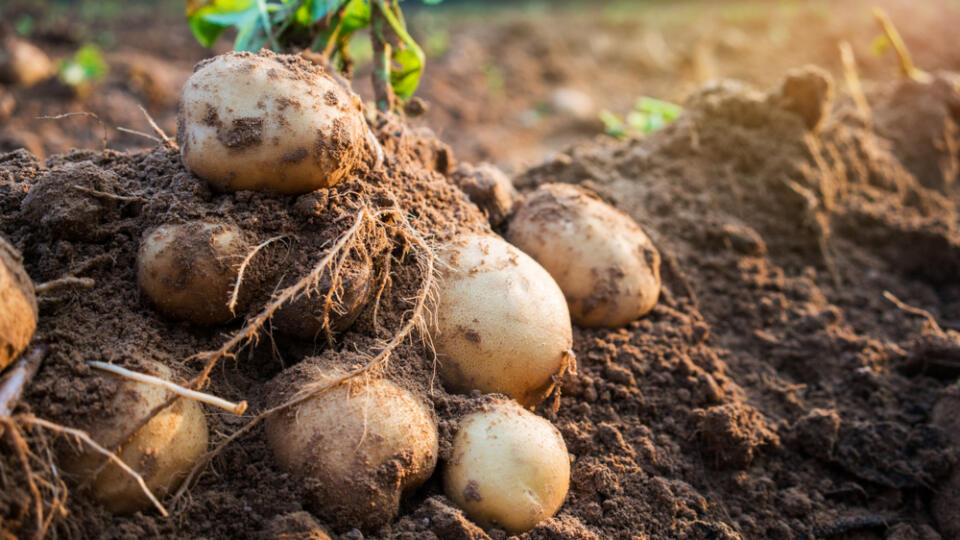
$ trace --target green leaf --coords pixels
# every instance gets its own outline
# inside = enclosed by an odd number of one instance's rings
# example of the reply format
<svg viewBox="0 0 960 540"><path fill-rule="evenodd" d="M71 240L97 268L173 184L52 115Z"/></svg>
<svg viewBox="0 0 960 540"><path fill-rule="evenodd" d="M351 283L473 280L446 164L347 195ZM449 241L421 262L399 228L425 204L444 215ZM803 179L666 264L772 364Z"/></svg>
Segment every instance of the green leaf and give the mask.
<svg viewBox="0 0 960 540"><path fill-rule="evenodd" d="M399 69L392 69L390 75L390 80L395 94L402 99L408 99L416 90L418 86L420 77L423 71L423 64L420 58L414 52L404 49L394 49L392 56L392 61L399 65Z"/></svg>
<svg viewBox="0 0 960 540"><path fill-rule="evenodd" d="M309 8L310 18L310 22L312 23L316 22L325 17L331 12L339 8L343 0L307 0L304 6Z"/></svg>
<svg viewBox="0 0 960 540"><path fill-rule="evenodd" d="M93 44L87 44L77 50L73 57L62 62L58 71L60 78L67 84L71 86L77 86L90 81L101 79L107 74L109 67L99 47Z"/></svg>
<svg viewBox="0 0 960 540"><path fill-rule="evenodd" d="M355 31L369 26L371 22L371 7L365 0L348 0L347 4L342 15L342 21L341 34L349 35Z"/></svg>
<svg viewBox="0 0 960 540"><path fill-rule="evenodd" d="M617 114L605 109L600 111L599 118L604 123L604 132L608 135L618 139L624 138L626 134L623 121Z"/></svg>
<svg viewBox="0 0 960 540"><path fill-rule="evenodd" d="M239 24L244 23L251 12L256 16L257 12L254 0L213 0L212 2L192 11L188 17L189 25L197 41L206 47L211 47L227 27L237 26L240 32Z"/></svg>
<svg viewBox="0 0 960 540"><path fill-rule="evenodd" d="M444 0L422 0L423 3L427 5L435 5L439 4Z"/></svg>

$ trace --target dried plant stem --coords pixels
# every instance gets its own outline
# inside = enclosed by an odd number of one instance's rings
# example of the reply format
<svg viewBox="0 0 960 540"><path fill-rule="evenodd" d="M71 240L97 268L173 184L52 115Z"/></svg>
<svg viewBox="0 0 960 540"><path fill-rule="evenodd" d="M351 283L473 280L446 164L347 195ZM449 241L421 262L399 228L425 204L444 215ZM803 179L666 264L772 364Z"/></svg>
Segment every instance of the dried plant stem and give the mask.
<svg viewBox="0 0 960 540"><path fill-rule="evenodd" d="M919 82L928 82L931 78L929 74L917 68L914 64L908 48L886 11L878 7L874 7L873 12L875 19L895 50L899 59L901 71L903 75Z"/></svg>
<svg viewBox="0 0 960 540"><path fill-rule="evenodd" d="M164 131L160 128L152 117L141 104L139 108L146 118L151 127L154 131L162 140L166 145L173 149L178 150L179 148L175 141L169 138Z"/></svg>
<svg viewBox="0 0 960 540"><path fill-rule="evenodd" d="M239 268L237 278L229 301L227 305L231 313L235 315L235 310L239 295L240 287L247 267L255 255L262 249L273 242L283 238L283 236L276 236L263 242L258 245L246 255Z"/></svg>
<svg viewBox="0 0 960 540"><path fill-rule="evenodd" d="M153 494L140 474L132 469L115 454L106 449L95 441L84 431L59 425L28 414L29 415L19 415L15 418L18 423L32 425L39 427L61 434L73 437L87 445L97 453L102 455L115 464L135 480L145 495L164 517L170 516L165 508Z"/></svg>
<svg viewBox="0 0 960 540"><path fill-rule="evenodd" d="M129 370L116 365L98 361L88 361L87 364L95 368L105 371L139 382L164 388L180 396L226 410L236 415L242 415L246 410L248 405L246 401L236 403L208 394L185 388L165 379Z"/></svg>
<svg viewBox="0 0 960 540"><path fill-rule="evenodd" d="M866 98L862 88L855 57L851 44L847 41L842 41L839 45L840 54L844 70L844 77L852 98L858 110L863 117L867 119L871 118L871 108Z"/></svg>
<svg viewBox="0 0 960 540"><path fill-rule="evenodd" d="M143 197L133 196L126 196L118 195L93 189L78 185L72 185L71 187L76 190L101 198L127 202L136 201L144 201Z"/></svg>
<svg viewBox="0 0 960 540"><path fill-rule="evenodd" d="M33 347L21 357L0 383L0 418L9 417L27 384L36 372L47 351L46 346L41 344Z"/></svg>

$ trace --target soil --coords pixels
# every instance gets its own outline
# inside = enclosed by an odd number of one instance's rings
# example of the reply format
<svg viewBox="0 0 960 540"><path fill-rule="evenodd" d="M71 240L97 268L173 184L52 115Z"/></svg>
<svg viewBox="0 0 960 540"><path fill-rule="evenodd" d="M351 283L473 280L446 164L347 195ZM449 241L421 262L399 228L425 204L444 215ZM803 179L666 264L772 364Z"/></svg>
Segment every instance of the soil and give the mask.
<svg viewBox="0 0 960 540"><path fill-rule="evenodd" d="M742 82L715 81L692 93L679 120L647 138L616 141L601 137L566 148L513 177L522 194L550 181L578 184L629 215L647 232L663 258L661 299L650 314L620 330L574 329L578 373L565 375L560 393L536 409L560 428L571 455L571 488L561 511L523 538L957 538L960 483L955 416L960 368L960 232L957 212L960 98L954 73L936 73L932 82L890 81L867 84L872 116L865 119L821 69L793 70L763 93ZM146 360L161 361L187 381L204 367L194 353L217 348L240 324L203 329L161 317L136 287L135 258L142 235L159 224L201 219L234 223L252 245L282 235L286 244L264 251L264 269L283 259L289 274L262 278L278 285L305 273L351 223L361 196L384 209L396 198L415 230L437 244L463 232L491 230L483 213L459 190L454 159L500 159L463 142L480 121L446 131L455 149L398 119L376 128L389 160L381 172L366 163L341 185L299 197L213 191L183 168L176 152L161 146L138 152L76 150L42 160L22 150L0 156L0 230L23 253L25 268L36 283L69 276L94 278L95 287L42 296L36 342L48 343L48 354L18 410L76 427L95 417L116 385L84 364L89 359L136 367ZM53 522L59 535L88 537L325 538L506 538L505 531L476 527L444 495L438 473L402 503L398 517L377 531L336 530L310 506L303 485L275 465L260 426L226 448L164 520L153 510L122 518L107 513L73 482L66 517ZM375 313L369 304L352 327L328 341L309 342L271 334L214 369L210 392L229 399L247 399L253 412L264 409L263 386L284 368L312 355L350 367L359 364L399 327L423 276L403 239L387 233L392 284ZM447 457L458 419L490 398L450 395L432 379L432 355L413 339L398 349L383 374L431 402L439 418L441 458ZM5 447L0 460L0 529L27 535L33 529L31 499L15 456ZM215 443L247 421L227 414L208 414ZM955 57L919 46L925 65L957 69ZM516 159L561 143L542 134L531 146L516 144ZM255 315L272 288L266 285L245 315ZM30 431L31 449L43 449L43 432ZM947 24L927 22L931 36Z"/></svg>

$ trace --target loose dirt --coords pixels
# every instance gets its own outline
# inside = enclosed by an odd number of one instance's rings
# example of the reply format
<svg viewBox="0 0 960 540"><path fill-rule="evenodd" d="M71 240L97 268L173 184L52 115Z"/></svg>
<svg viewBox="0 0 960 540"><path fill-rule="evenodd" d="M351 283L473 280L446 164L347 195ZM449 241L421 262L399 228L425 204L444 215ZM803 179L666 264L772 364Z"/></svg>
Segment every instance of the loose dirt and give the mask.
<svg viewBox="0 0 960 540"><path fill-rule="evenodd" d="M633 217L651 237L663 256L661 301L649 315L620 330L574 330L579 373L565 376L561 393L537 409L561 429L572 458L571 491L559 514L524 536L528 538L889 538L948 538L956 522L945 485L957 457L948 423L931 416L941 394L948 409L954 394L943 390L960 375L960 291L953 282L960 266L955 184L957 147L949 143L960 119L954 78L946 73L930 84L895 83L871 95L875 118L861 119L847 100L829 102L831 80L813 68L793 72L766 94L729 80L704 87L688 101L684 117L651 137L618 142L603 139L573 147L514 179L522 193L544 182L578 183ZM190 355L217 347L238 325L199 329L157 315L136 287L134 259L141 236L155 225L191 219L233 221L255 242L282 234L286 245L267 252L291 275L301 275L350 224L360 196L388 207L395 196L416 230L438 244L462 232L490 230L479 210L454 185L452 151L425 133L391 121L377 130L389 157L385 171L372 171L369 162L342 185L299 197L214 192L182 168L177 152L161 147L139 153L77 151L41 161L22 151L0 157L2 230L23 253L26 268L37 283L68 275L94 278L95 288L41 297L37 341L50 344L46 360L20 409L73 426L96 414L115 384L84 365L88 359L136 367L143 358L164 362L188 379L203 366ZM218 456L166 521L151 511L122 518L107 514L74 483L67 517L56 522L57 531L83 536L321 537L322 517L310 517L303 486L275 465L258 427ZM349 367L358 364L398 327L422 276L403 244L393 243L392 285L373 322L372 306L329 346L267 334L254 346L215 368L211 391L228 399L248 399L254 412L263 408L263 385L283 368L311 355ZM506 532L477 528L444 497L438 473L403 503L399 517L369 538L505 538ZM450 396L435 379L430 352L417 340L400 347L384 373L432 402L440 419L441 459L448 455L458 418L484 404L484 396ZM29 528L30 498L11 456L6 454L0 510L6 529ZM884 134L919 113L939 119L892 141ZM209 416L217 440L244 424L241 418L215 413ZM936 155L945 168L930 168L920 153ZM359 531L327 531L358 539ZM45 212L32 210L42 196Z"/></svg>

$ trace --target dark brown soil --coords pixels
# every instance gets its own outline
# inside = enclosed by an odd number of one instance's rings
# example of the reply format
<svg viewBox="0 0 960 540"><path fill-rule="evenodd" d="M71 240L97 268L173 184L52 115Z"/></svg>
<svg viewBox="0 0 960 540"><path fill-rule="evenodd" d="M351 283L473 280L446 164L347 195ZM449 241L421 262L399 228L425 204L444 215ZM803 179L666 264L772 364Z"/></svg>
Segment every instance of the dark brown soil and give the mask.
<svg viewBox="0 0 960 540"><path fill-rule="evenodd" d="M574 147L515 179L523 193L548 180L580 184L632 216L653 239L664 259L662 300L649 315L621 330L574 330L579 374L566 376L561 397L537 409L561 429L573 460L570 494L559 514L525 535L529 538L816 538L927 538L948 537L955 521L949 492L938 493L957 459L949 423L932 417L940 393L960 375L960 336L952 330L960 316L955 276L960 269L954 178L939 182L943 171L911 168L910 153L882 136L885 124L858 119L851 104L825 102L831 82L818 70L799 70L766 95L731 81L713 84L693 95L681 120L645 140L591 142ZM452 156L442 145L394 122L378 130L391 158L385 174L362 168L342 186L298 197L215 192L181 168L177 153L161 148L138 154L75 152L42 163L22 151L1 157L3 230L20 250L35 282L69 274L96 279L95 288L41 299L41 322L35 341L49 343L50 352L21 409L74 426L96 413L113 385L83 363L91 358L133 366L146 357L176 367L184 378L195 374L202 364L182 359L218 346L237 325L207 330L167 320L151 308L135 287L134 256L143 232L160 223L198 218L234 221L253 242L279 234L288 236L288 253L311 252L289 267L301 274L350 223L352 194L365 194L374 202L394 194L419 231L438 243L461 231L485 229L482 214L437 169L451 170ZM124 518L109 515L73 484L69 517L56 523L57 531L83 536L245 537L311 530L304 487L274 464L259 428L227 448L165 520L151 510ZM332 347L273 336L215 369L212 391L229 399L249 399L253 412L263 408L262 386L283 368L313 353L350 367L395 328L422 276L398 246L394 251L394 284L374 326L370 308ZM504 538L504 531L479 529L446 499L437 474L401 505L400 517L370 536L382 538ZM430 398L440 419L441 457L447 455L458 417L480 405L484 398L452 396L432 382L430 354L417 341L401 347L385 375ZM946 92L946 78L930 84L898 83L873 97L876 118L909 117L911 108L944 111L941 135L926 131L935 141L956 129L955 92ZM30 531L29 495L8 455L0 506L5 529ZM215 440L240 427L245 420L224 414L210 414ZM930 312L932 319L896 307L884 293ZM51 213L30 212L33 194L45 193ZM72 185L136 199L99 198ZM810 110L831 111L823 122L809 122ZM917 99L896 99L907 90Z"/></svg>

